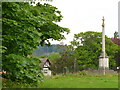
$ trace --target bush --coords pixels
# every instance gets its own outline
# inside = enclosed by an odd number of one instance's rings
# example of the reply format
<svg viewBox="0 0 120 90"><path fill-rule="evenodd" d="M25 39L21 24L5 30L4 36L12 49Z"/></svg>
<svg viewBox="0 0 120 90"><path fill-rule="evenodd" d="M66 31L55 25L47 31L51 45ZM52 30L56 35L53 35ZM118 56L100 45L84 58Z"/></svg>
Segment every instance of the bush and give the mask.
<svg viewBox="0 0 120 90"><path fill-rule="evenodd" d="M84 70L77 73L80 75L87 75L86 71Z"/></svg>
<svg viewBox="0 0 120 90"><path fill-rule="evenodd" d="M41 69L39 65L40 61L36 58L25 57L18 55L12 54L8 54L10 55L6 55L5 58L2 63L3 63L3 69L8 72L7 73L2 75L4 76L2 77L7 78L13 81L21 82L34 83L40 81L42 78Z"/></svg>
<svg viewBox="0 0 120 90"><path fill-rule="evenodd" d="M14 82L9 79L3 79L2 86L2 88L35 88L39 87L37 88L41 87L39 86L34 83L29 83L15 82L14 80Z"/></svg>

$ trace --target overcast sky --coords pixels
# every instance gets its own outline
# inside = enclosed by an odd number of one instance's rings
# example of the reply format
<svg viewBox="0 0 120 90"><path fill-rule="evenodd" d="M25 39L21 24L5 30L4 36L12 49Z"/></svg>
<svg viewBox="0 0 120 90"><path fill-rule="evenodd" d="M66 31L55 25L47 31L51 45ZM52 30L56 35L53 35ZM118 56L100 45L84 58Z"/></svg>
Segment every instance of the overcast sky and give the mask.
<svg viewBox="0 0 120 90"><path fill-rule="evenodd" d="M109 37L113 37L114 32L117 31L118 31L118 3L120 0L53 0L52 2L48 2L59 9L57 10L60 10L63 16L63 18L61 22L57 24L59 24L61 26L69 28L71 33L68 35L66 35L66 40L63 40L63 42L68 44L73 38L74 34L76 34L80 32L93 31L101 32L102 30L101 23L102 25L102 18L104 15L105 19L105 34ZM55 44L60 42L53 41L54 45Z"/></svg>

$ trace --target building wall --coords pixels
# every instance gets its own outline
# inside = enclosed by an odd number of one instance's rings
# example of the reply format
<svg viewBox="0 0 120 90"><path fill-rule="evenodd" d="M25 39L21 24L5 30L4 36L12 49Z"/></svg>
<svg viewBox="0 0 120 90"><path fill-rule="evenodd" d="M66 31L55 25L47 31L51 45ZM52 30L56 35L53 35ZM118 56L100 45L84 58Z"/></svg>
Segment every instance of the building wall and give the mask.
<svg viewBox="0 0 120 90"><path fill-rule="evenodd" d="M51 76L51 70L48 68L43 68L42 72L46 77L47 75Z"/></svg>

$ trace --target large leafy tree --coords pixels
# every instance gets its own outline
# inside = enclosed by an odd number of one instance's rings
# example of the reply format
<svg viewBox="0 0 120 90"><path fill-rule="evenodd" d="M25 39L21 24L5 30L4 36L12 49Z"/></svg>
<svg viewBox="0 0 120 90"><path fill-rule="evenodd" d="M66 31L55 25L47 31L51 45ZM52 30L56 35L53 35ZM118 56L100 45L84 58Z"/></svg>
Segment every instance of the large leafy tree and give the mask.
<svg viewBox="0 0 120 90"><path fill-rule="evenodd" d="M101 45L102 40L101 38L102 34L99 32L88 31L86 32L82 32L74 35L74 39L75 40L71 41L71 45L74 46L78 47L75 50L77 61L80 70L91 68L93 69L97 69L98 67L98 58L101 54L101 48L102 50ZM115 58L118 51L118 46L115 44L106 36L105 39L106 37L106 52L109 57L110 67L111 68L117 67L116 66L116 58Z"/></svg>
<svg viewBox="0 0 120 90"><path fill-rule="evenodd" d="M41 5L43 4L38 4L35 6L30 5L29 3L23 2L3 2L2 5L3 10L2 11L2 32L3 42L3 46L6 47L6 51L3 54L3 60L2 65L3 63L3 69L7 71L8 73L4 75L3 74L4 78L8 78L14 81L16 80L19 81L23 81L28 83L37 82L40 78L41 80L41 74L39 63L38 59L34 58L30 57L32 58L27 57L28 55L32 53L34 49L35 49L40 45L46 44L49 45L49 39L58 40L64 39L65 37L61 33L67 32L68 34L69 30L69 29L62 27L56 24L56 23L61 21L62 20L62 16L60 11L55 7L51 5L47 4Z"/></svg>
<svg viewBox="0 0 120 90"><path fill-rule="evenodd" d="M49 42L46 44L50 44L49 41L49 39L59 40L65 38L61 33L68 32L70 31L66 28L64 28L56 24L56 22L60 22L62 18L61 12L55 7L51 5L47 4L41 5L43 4L37 4L36 6L32 6L28 3L18 2L5 2L2 4L3 10L2 14L3 20L3 33L2 31L3 37L3 46L7 47L7 49L6 54L10 54L13 53L22 55L26 55L25 56L31 53L32 50L36 48L39 44L43 45L45 42L45 41Z"/></svg>

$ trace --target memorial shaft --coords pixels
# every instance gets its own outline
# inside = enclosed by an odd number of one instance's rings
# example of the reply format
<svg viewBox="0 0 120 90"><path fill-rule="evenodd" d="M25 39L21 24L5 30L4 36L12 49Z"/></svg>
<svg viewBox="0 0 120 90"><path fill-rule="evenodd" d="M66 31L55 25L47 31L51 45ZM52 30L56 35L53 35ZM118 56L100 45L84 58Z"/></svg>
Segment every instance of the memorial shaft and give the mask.
<svg viewBox="0 0 120 90"><path fill-rule="evenodd" d="M105 20L103 16L103 20L102 18L103 21L102 26L102 53L104 59L105 57L105 32L104 28L105 26L104 22Z"/></svg>

